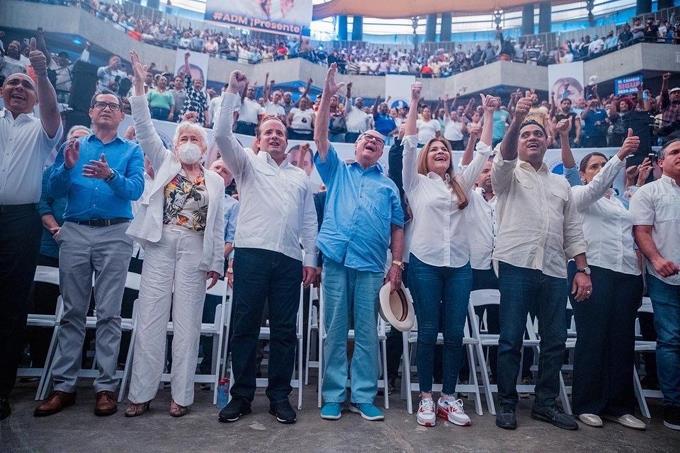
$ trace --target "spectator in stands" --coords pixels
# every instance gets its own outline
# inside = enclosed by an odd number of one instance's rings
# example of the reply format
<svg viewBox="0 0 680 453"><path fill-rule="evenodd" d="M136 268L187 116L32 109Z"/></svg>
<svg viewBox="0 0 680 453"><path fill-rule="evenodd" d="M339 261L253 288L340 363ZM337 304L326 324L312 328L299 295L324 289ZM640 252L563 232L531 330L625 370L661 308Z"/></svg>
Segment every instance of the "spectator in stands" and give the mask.
<svg viewBox="0 0 680 453"><path fill-rule="evenodd" d="M347 131L345 139L346 143L352 143L356 141L360 135L366 132L369 128L370 115L364 112L364 103L362 97L356 97L352 102L351 94L352 84L350 81L347 86L345 106Z"/></svg>
<svg viewBox="0 0 680 453"><path fill-rule="evenodd" d="M236 124L236 132L242 134L254 136L260 115L264 113L263 107L259 104L255 98L255 86L249 86L243 99L238 115L238 120Z"/></svg>
<svg viewBox="0 0 680 453"><path fill-rule="evenodd" d="M220 109L221 103L223 99L224 93L227 87L227 83L223 85L220 95L213 96L210 101L208 111L209 120L211 127L218 123L219 119Z"/></svg>
<svg viewBox="0 0 680 453"><path fill-rule="evenodd" d="M385 137L385 142L386 146L391 146L393 142L393 136L397 131L397 125L393 118L389 113L389 107L390 97L384 102L379 102L380 98L379 96L373 107L373 117L376 130Z"/></svg>
<svg viewBox="0 0 680 453"><path fill-rule="evenodd" d="M0 277L0 349L4 352L0 356L0 421L11 415L9 396L15 384L17 368L22 356L28 309L26 302L33 280L40 247L41 225L36 205L40 200L43 166L51 151L61 138L62 128L55 92L47 76L47 57L36 48L36 40L31 38L29 60L36 77L35 81L22 73L9 74L2 85L3 108L0 112L0 144L7 154L3 161L3 167L13 171L4 171L0 177L0 247L3 251L0 257L0 268L4 269ZM33 117L32 111L40 98L40 118Z"/></svg>
<svg viewBox="0 0 680 453"><path fill-rule="evenodd" d="M552 121L553 127L558 124L562 120L566 120L570 121L570 127L568 133L569 143L570 147L576 147L580 146L581 128L581 118L572 108L572 102L570 98L563 98L560 102L558 110L553 114ZM552 135L555 139L558 146L560 145L561 136L553 130ZM553 96L553 105L555 105L555 100Z"/></svg>
<svg viewBox="0 0 680 453"><path fill-rule="evenodd" d="M293 101L292 94L291 92L285 92L283 95L283 99L281 103L281 104L284 109L286 117L287 117L290 112L291 109L295 107L295 105Z"/></svg>
<svg viewBox="0 0 680 453"><path fill-rule="evenodd" d="M474 158L460 176L455 174L452 152L449 143L440 138L433 138L427 142L417 158L418 141L416 135L417 107L420 100L421 84L415 83L411 89L410 108L406 123L403 164L403 185L413 216L411 223L412 233L409 262L409 280L418 318L418 346L417 365L421 397L416 423L425 426L435 426L437 416L443 416L451 423L462 426L470 425L471 421L464 411L462 401L455 398L455 389L463 359L463 335L472 284L468 229L464 210L468 204L469 194L491 152L493 113L500 102L495 98L482 95L482 103L485 109L485 126ZM436 408L432 395L432 381L435 347L440 326L444 336L443 359L443 387Z"/></svg>
<svg viewBox="0 0 680 453"><path fill-rule="evenodd" d="M7 77L15 73L25 73L27 64L24 60L24 58L21 54L21 44L15 40L9 43L6 52L5 51L0 60L0 75Z"/></svg>
<svg viewBox="0 0 680 453"><path fill-rule="evenodd" d="M464 139L468 131L465 121L460 116L456 110L451 109L445 120L443 137L450 142L451 146L454 151L461 151L465 148Z"/></svg>
<svg viewBox="0 0 680 453"><path fill-rule="evenodd" d="M401 286L404 217L397 186L382 173L377 162L382 155L384 142L377 130L370 130L361 135L356 144L355 162L351 164L343 163L328 140L328 128L315 128L315 141L318 151L315 157L315 166L328 189L325 214L317 245L323 254L324 271L325 317L327 337L325 343L325 366L322 390L323 405L320 417L331 420L339 420L346 397L346 385L348 377L347 338L350 311L354 316L355 344L351 367L351 406L367 420L384 420L384 414L373 404L377 390L378 368L378 344L375 305L383 281L388 244L392 254L392 263L387 278L393 291ZM327 73L318 114L321 125L327 123L331 96L336 95L343 85L335 82L337 67L334 63ZM368 202L372 208L368 210L360 208Z"/></svg>
<svg viewBox="0 0 680 453"><path fill-rule="evenodd" d="M311 190L305 172L286 162L287 137L285 124L276 117L265 117L258 127L255 146L260 152L256 155L244 149L232 134L232 114L239 107L240 97L249 82L240 71L232 71L215 135L215 140L220 149L222 158L234 175L239 191L241 203L235 241L234 274L234 298L231 345L234 380L231 390L232 399L219 415L220 422L235 422L243 415L250 413L256 385L256 348L265 301L268 301L271 336L267 395L270 401L270 412L282 424L296 423L296 414L287 399L292 389L290 384L295 358L296 336L296 319L300 298L300 283L308 287L316 277L316 250L317 218Z"/></svg>
<svg viewBox="0 0 680 453"><path fill-rule="evenodd" d="M496 59L496 53L494 48L491 43L492 42L487 42L486 49L485 47L484 54L484 64L489 64L495 61Z"/></svg>
<svg viewBox="0 0 680 453"><path fill-rule="evenodd" d="M621 33L619 33L618 40L621 47L625 47L630 45L633 42L634 38L633 34L631 30L631 26L627 23L623 27Z"/></svg>
<svg viewBox="0 0 680 453"><path fill-rule="evenodd" d="M158 389L165 362L167 324L172 310L174 326L171 381L172 399L169 412L172 417L186 416L194 398L194 383L203 308L206 289L205 281L210 279L209 288L216 284L224 269L224 215L222 198L224 191L223 180L214 172L203 168L199 161L207 150L207 136L200 125L184 122L177 126L173 146L174 152L166 149L151 122L151 116L144 94L145 68L135 53L131 53L134 76L134 96L130 98L137 140L156 171L151 187L145 192L147 201L141 204L127 234L144 246L145 255L137 304L137 330L129 396L130 402L125 412L126 417L139 416L146 412Z"/></svg>
<svg viewBox="0 0 680 453"><path fill-rule="evenodd" d="M662 76L661 99L660 108L662 116L662 123L658 134L662 136L679 137L680 125L680 87L675 87L669 90L670 73L666 73Z"/></svg>
<svg viewBox="0 0 680 453"><path fill-rule="evenodd" d="M583 217L583 226L594 291L585 301L579 302L571 295L571 304L579 331L574 356L573 411L583 423L589 426L602 427L604 418L634 429L645 429L645 423L634 417L635 399L633 384L630 378L635 363L634 350L636 313L642 296L643 284L632 233L633 219L623 203L612 193L611 187L617 175L626 166L626 158L637 150L640 141L629 128L623 145L616 155L609 160L601 153L595 152L587 155L580 161L580 175L584 184L572 187L571 192L574 204ZM567 140L570 124L563 119L556 128L563 140ZM570 262L570 280L574 279L574 269Z"/></svg>
<svg viewBox="0 0 680 453"><path fill-rule="evenodd" d="M345 142L345 134L347 131L345 115L345 112L340 103L337 95L331 97L329 117L329 134L331 142ZM387 115L391 119L392 118Z"/></svg>
<svg viewBox="0 0 680 453"><path fill-rule="evenodd" d="M291 109L288 115L288 134L291 139L305 140L309 140L312 138L316 120L314 111L311 106L311 102L307 96L302 96L298 102L298 107Z"/></svg>
<svg viewBox="0 0 680 453"><path fill-rule="evenodd" d="M661 178L638 189L631 199L631 210L634 220L634 232L637 245L647 259L646 278L648 293L652 301L657 337L656 350L659 382L664 398L664 426L674 430L680 430L680 338L677 321L680 308L680 225L680 140L674 139L665 145L659 155L659 164L663 172Z"/></svg>
<svg viewBox="0 0 680 453"><path fill-rule="evenodd" d="M49 69L55 73L55 89L60 102L67 103L69 95L71 90L73 69L74 69L76 63L71 63L66 52L61 52L57 53L56 57L52 58L49 65ZM78 61L89 62L90 54L90 44L89 41L81 54Z"/></svg>
<svg viewBox="0 0 680 453"><path fill-rule="evenodd" d="M516 385L527 315L533 304L537 303L541 333L540 366L532 417L565 429L576 430L578 426L572 417L563 413L555 404L559 390L559 376L564 357L566 334L565 300L568 294L566 260L571 257L575 259L578 271L571 289L579 303L591 294L592 286L585 256L586 246L576 208L570 200L569 185L562 179L549 171L543 161L548 142L545 128L535 120L527 119L533 100L527 96L517 102L513 119L493 164L492 183L498 202L498 234L493 258L498 261L499 288L501 295L500 333L497 377L500 407L496 417L496 425L504 429L516 429L516 407L518 399ZM552 195L546 205L546 192Z"/></svg>
<svg viewBox="0 0 680 453"><path fill-rule="evenodd" d="M127 73L121 69L121 62L120 57L116 55L113 55L109 58L107 66L98 67L97 74L98 79L97 86L97 90L100 91L106 90L117 91L112 89L114 82L127 77Z"/></svg>
<svg viewBox="0 0 680 453"><path fill-rule="evenodd" d="M606 37L605 44L604 52L609 52L613 51L617 49L619 44L619 40L616 35L615 35L613 30L610 30Z"/></svg>
<svg viewBox="0 0 680 453"><path fill-rule="evenodd" d="M432 117L430 108L426 106L422 109L421 118L417 120L417 128L418 132L417 134L419 146L423 146L432 139L438 137L441 133L441 127L438 121Z"/></svg>
<svg viewBox="0 0 680 453"><path fill-rule="evenodd" d="M167 79L162 75L157 78L156 87L148 90L147 94L146 94L152 118L157 120L170 121L174 118L174 109L175 111L174 97L173 93L167 90Z"/></svg>
<svg viewBox="0 0 680 453"><path fill-rule="evenodd" d="M68 201L63 224L57 239L60 244L60 287L64 303L64 312L57 339L59 345L52 366L54 392L35 409L34 416L52 415L75 403L77 372L80 366L85 329L86 315L89 309L92 277L94 271L94 296L97 320L96 350L99 374L94 383L96 394L95 415L111 415L118 410L114 394L117 384L115 375L121 335L120 309L132 248L132 241L125 233L132 216L131 202L141 197L144 184L143 176L144 160L139 146L120 137L117 132L124 115L120 98L110 92L97 92L92 99L89 114L92 121L94 134L72 142L56 159L49 183L49 191L54 197L67 196Z"/></svg>
<svg viewBox="0 0 680 453"><path fill-rule="evenodd" d="M495 148L502 140L505 135L506 130L510 120L510 114L506 107L499 102L496 109L493 114L493 138L492 147Z"/></svg>
<svg viewBox="0 0 680 453"><path fill-rule="evenodd" d="M643 41L645 34L645 26L642 22L641 18L637 17L639 18L634 18L633 22L633 26L631 27L631 31L633 40L632 40L631 44Z"/></svg>
<svg viewBox="0 0 680 453"><path fill-rule="evenodd" d="M588 101L586 108L581 115L583 122L584 147L607 147L607 142L608 116L606 110L603 109L599 98L595 98Z"/></svg>
<svg viewBox="0 0 680 453"><path fill-rule="evenodd" d="M658 41L659 33L659 28L654 18L650 16L647 19L644 28L644 39L646 42L650 42L654 43Z"/></svg>
<svg viewBox="0 0 680 453"><path fill-rule="evenodd" d="M185 55L184 75L185 74L184 82L185 94L186 96L182 112L184 115L188 112L197 112L197 122L202 125L207 125L206 113L208 108L208 100L203 90L203 80L200 78L192 78L191 71L191 67L189 63L190 54L188 51Z"/></svg>
<svg viewBox="0 0 680 453"><path fill-rule="evenodd" d="M186 92L184 88L184 79L180 76L176 76L174 80L173 86L171 92L173 96L174 114L172 121L177 122L183 113L185 102L187 97Z"/></svg>

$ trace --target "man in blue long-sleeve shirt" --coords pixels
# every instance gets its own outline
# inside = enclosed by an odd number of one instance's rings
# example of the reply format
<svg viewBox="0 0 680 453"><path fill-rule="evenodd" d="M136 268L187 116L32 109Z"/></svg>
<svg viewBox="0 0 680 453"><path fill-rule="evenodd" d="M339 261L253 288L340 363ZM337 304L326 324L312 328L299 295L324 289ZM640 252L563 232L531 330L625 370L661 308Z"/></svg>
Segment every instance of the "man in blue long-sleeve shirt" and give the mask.
<svg viewBox="0 0 680 453"><path fill-rule="evenodd" d="M89 114L92 121L93 134L68 143L64 151L58 155L49 179L49 193L55 197L67 197L67 203L63 225L54 238L59 242L60 286L64 307L53 368L54 392L34 410L36 416L51 415L74 403L77 377L80 365L86 317L89 308L93 271L97 322L96 349L99 374L94 383L96 394L95 415L111 415L117 410L114 392L118 384L115 375L121 335L121 304L133 242L125 233L132 216L131 202L141 196L144 186L143 173L144 169L143 154L138 144L117 136L118 127L123 118L120 99L111 92L99 92L93 97Z"/></svg>

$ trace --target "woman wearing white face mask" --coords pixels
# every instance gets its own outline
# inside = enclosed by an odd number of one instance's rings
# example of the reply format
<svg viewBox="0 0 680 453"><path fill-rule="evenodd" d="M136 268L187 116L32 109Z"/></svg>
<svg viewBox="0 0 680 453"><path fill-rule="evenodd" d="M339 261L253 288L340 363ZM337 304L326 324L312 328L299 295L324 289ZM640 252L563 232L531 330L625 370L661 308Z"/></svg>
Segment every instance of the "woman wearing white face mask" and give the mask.
<svg viewBox="0 0 680 453"><path fill-rule="evenodd" d="M130 403L125 413L129 418L145 413L158 388L165 361L166 329L171 307L174 326L172 350L172 398L170 414L176 417L185 415L193 402L194 392L193 380L197 360L202 312L206 289L205 280L209 279L211 288L223 272L224 262L223 248L224 220L222 199L224 188L221 176L201 166L201 159L207 149L207 137L202 127L196 123L182 122L177 127L174 139L174 152L166 149L153 126L144 93L145 69L135 52L130 53L135 76L134 85L135 96L130 98L137 139L155 171L155 177L144 192L136 215L127 232L145 248L145 257L137 306L137 332L129 397Z"/></svg>

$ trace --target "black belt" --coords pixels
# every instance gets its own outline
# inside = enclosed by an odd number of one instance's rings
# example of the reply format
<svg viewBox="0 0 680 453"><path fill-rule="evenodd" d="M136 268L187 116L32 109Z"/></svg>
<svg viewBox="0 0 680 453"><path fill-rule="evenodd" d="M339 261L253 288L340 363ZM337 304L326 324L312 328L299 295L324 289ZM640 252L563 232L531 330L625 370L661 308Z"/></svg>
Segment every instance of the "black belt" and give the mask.
<svg viewBox="0 0 680 453"><path fill-rule="evenodd" d="M0 205L0 214L4 213L19 212L35 210L38 204L28 204L6 205Z"/></svg>
<svg viewBox="0 0 680 453"><path fill-rule="evenodd" d="M112 219L101 219L81 220L83 221L75 220L66 220L66 222L76 223L75 224L88 226L93 227L105 227L128 222L131 220L127 218L114 218Z"/></svg>

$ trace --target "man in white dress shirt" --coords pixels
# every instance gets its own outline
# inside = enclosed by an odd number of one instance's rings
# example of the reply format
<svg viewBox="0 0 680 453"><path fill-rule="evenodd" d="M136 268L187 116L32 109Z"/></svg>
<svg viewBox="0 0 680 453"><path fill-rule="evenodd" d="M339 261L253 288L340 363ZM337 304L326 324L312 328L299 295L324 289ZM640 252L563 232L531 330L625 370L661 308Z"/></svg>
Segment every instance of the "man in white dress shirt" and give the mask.
<svg viewBox="0 0 680 453"><path fill-rule="evenodd" d="M28 306L26 302L33 280L39 252L42 227L37 205L41 195L43 166L51 151L61 138L62 128L55 91L47 77L47 63L45 55L37 49L34 37L31 41L29 58L36 75L35 81L23 73L9 75L1 88L5 107L0 112L0 251L0 369L0 420L10 416L9 395L15 383L17 370L23 350ZM40 118L35 118L32 112L39 99L40 103Z"/></svg>
<svg viewBox="0 0 680 453"><path fill-rule="evenodd" d="M680 430L680 139L675 139L666 144L660 153L659 162L663 172L661 178L640 188L633 196L630 203L630 209L633 214L635 238L640 250L647 259L647 289L653 305L655 326L657 334L657 347L656 352L659 383L664 396L664 425L671 429Z"/></svg>
<svg viewBox="0 0 680 453"><path fill-rule="evenodd" d="M500 306L500 335L498 353L497 380L500 406L495 423L502 429L516 429L517 424L515 411L518 399L516 387L527 315L532 307L538 315L540 342L539 374L535 389L536 394L531 414L532 418L550 423L563 429L576 430L578 426L574 418L561 412L556 404L561 366L563 362L566 336L567 259L574 258L578 271L571 290L578 302L588 297L592 289L585 253L586 249L580 218L571 198L569 186L563 177L551 173L542 160L548 146L548 135L540 122L527 118L532 101L529 96L518 101L514 118L501 144L500 153L496 155L492 170L492 185L498 199L497 206L498 231L493 258L497 267L501 297Z"/></svg>
<svg viewBox="0 0 680 453"><path fill-rule="evenodd" d="M234 298L231 345L234 380L231 390L232 401L220 412L219 421L224 422L235 422L243 415L250 413L256 387L256 350L265 300L268 304L271 334L267 395L270 401L270 412L279 422L288 424L296 422L296 413L289 404L288 397L292 389L290 385L295 358L296 336L296 318L300 297L300 283L311 284L316 276L316 251L317 219L312 193L304 171L288 163L286 158L287 140L285 125L276 117L265 117L258 127L255 146L260 152L255 154L243 148L232 133L233 113L238 110L247 79L241 72L233 70L221 109L220 122L216 127L215 140L221 152L222 158L234 175L239 190L240 204L239 218L234 242L233 291Z"/></svg>

